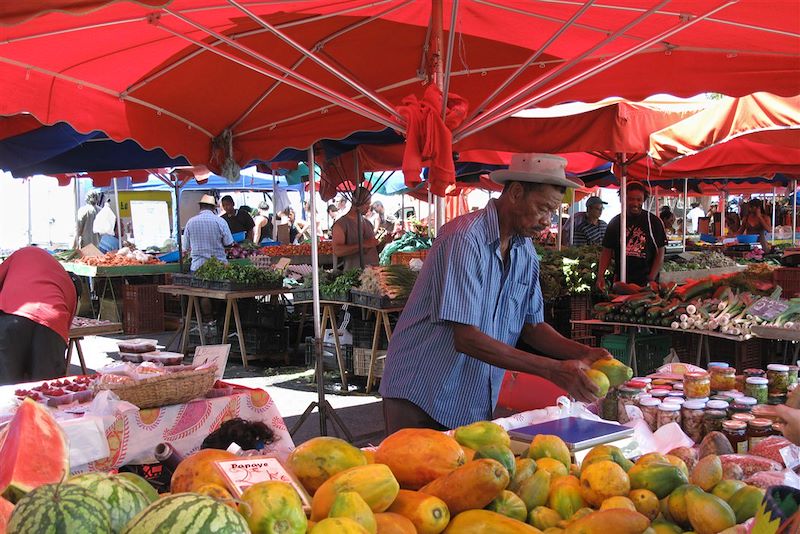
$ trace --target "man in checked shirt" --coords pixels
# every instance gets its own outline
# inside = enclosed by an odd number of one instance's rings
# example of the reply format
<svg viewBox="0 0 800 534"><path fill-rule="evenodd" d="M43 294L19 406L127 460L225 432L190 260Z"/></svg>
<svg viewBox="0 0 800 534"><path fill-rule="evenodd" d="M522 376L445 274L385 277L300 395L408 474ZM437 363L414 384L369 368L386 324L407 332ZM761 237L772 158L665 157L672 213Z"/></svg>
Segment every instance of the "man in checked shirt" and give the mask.
<svg viewBox="0 0 800 534"><path fill-rule="evenodd" d="M380 391L383 397L386 426L389 433L404 427L451 428L491 418L506 369L538 375L551 381L582 401L595 400L598 389L584 372L594 360L612 357L605 349L589 347L565 338L544 322L542 297L539 282L539 261L530 238L549 226L554 213L558 213L566 188L580 185L565 177L566 159L546 154L518 154L513 157L509 170L494 171L491 179L505 186L501 198L489 201L486 208L457 218L442 227L428 255L389 345ZM539 354L526 353L514 347L521 338Z"/></svg>

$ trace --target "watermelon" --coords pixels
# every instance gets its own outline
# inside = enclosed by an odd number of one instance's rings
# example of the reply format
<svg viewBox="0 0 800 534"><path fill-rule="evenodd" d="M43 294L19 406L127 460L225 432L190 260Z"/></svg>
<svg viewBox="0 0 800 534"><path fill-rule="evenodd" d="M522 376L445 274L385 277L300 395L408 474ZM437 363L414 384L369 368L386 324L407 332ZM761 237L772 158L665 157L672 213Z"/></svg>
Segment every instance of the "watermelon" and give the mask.
<svg viewBox="0 0 800 534"><path fill-rule="evenodd" d="M132 472L120 472L116 475L128 482L132 483L142 491L148 499L148 504L154 502L159 497L157 490L144 478Z"/></svg>
<svg viewBox="0 0 800 534"><path fill-rule="evenodd" d="M110 517L112 532L119 533L131 519L150 504L150 500L139 488L119 476L96 472L78 475L69 479L68 483L78 485L85 488L106 505Z"/></svg>
<svg viewBox="0 0 800 534"><path fill-rule="evenodd" d="M42 485L31 491L20 499L11 515L7 529L7 534L75 534L80 533L111 534L110 518L106 506L86 489L72 484L60 483Z"/></svg>
<svg viewBox="0 0 800 534"><path fill-rule="evenodd" d="M126 534L249 534L250 530L244 518L236 511L210 497L192 493L181 493L162 498L148 506L133 519L122 532Z"/></svg>
<svg viewBox="0 0 800 534"><path fill-rule="evenodd" d="M21 403L0 440L0 495L14 503L26 493L41 485L59 482L69 474L69 450L64 433L46 408L33 400L27 398Z"/></svg>
<svg viewBox="0 0 800 534"><path fill-rule="evenodd" d="M15 506L9 501L1 497L0 498L0 534L6 534L8 521Z"/></svg>

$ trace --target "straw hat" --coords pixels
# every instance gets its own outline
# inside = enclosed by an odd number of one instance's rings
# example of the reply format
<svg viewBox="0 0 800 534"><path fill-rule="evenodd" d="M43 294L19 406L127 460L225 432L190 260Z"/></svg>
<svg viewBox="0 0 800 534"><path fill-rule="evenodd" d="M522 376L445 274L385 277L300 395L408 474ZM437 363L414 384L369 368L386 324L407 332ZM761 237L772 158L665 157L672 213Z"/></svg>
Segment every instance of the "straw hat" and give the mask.
<svg viewBox="0 0 800 534"><path fill-rule="evenodd" d="M567 178L565 172L567 160L559 156L548 154L527 153L523 154L514 154L508 169L490 172L491 179L497 183L504 184L509 181L514 181L546 184L571 188L581 187L585 186L580 180Z"/></svg>
<svg viewBox="0 0 800 534"><path fill-rule="evenodd" d="M207 205L214 206L216 207L217 203L215 197L211 195L206 194L204 195L203 195L199 202L199 204L203 204Z"/></svg>

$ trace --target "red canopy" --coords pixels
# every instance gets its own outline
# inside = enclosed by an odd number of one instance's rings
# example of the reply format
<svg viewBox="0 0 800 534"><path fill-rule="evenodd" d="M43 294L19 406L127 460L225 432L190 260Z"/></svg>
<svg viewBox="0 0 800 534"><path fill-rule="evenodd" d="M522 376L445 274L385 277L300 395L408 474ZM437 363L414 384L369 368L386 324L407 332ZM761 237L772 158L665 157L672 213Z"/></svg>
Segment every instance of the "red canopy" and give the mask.
<svg viewBox="0 0 800 534"><path fill-rule="evenodd" d="M768 7L753 1L713 3L697 0L609 0L595 4L523 0L461 1L453 15L458 33L449 47L452 0L413 1L401 0L320 0L265 2L258 0L150 0L134 2L103 0L30 0L4 3L0 10L0 103L0 115L29 112L46 125L64 120L83 133L100 128L116 140L133 138L146 148L162 147L170 156L184 155L193 163L221 164L228 156L243 164L254 159L270 159L286 147L304 149L321 138L341 138L357 130L406 129L397 108L409 94L421 98L438 66L449 91L470 105L461 125L447 124L461 139L522 108L571 100L596 101L612 95L638 100L660 91L687 96L710 90L739 96L761 89L784 95L796 93L800 59L798 54L800 29L796 0L773 0ZM436 57L424 53L432 7L443 3L444 27L442 52Z"/></svg>

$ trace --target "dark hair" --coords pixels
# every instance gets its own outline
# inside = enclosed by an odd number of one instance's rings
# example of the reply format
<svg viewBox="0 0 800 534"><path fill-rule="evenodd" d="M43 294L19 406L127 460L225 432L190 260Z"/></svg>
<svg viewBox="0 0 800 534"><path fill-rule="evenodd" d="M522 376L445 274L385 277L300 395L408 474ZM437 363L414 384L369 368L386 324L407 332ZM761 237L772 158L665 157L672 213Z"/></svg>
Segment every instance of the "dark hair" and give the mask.
<svg viewBox="0 0 800 534"><path fill-rule="evenodd" d="M274 441L274 432L266 425L259 421L249 421L239 418L236 418L223 422L219 428L208 435L202 443L201 449L214 449L227 450L230 445L235 442L244 450L260 450L266 445Z"/></svg>
<svg viewBox="0 0 800 534"><path fill-rule="evenodd" d="M672 214L671 209L669 206L662 206L660 210L660 216L662 217Z"/></svg>
<svg viewBox="0 0 800 534"><path fill-rule="evenodd" d="M327 213L332 213L330 212L338 211L338 208L333 204L328 204L327 209Z"/></svg>
<svg viewBox="0 0 800 534"><path fill-rule="evenodd" d="M646 201L649 199L650 193L646 186L639 182L629 182L626 188L626 192L637 191L641 191L644 195L644 200ZM621 195L621 190L620 193Z"/></svg>
<svg viewBox="0 0 800 534"><path fill-rule="evenodd" d="M225 195L220 199L220 203L222 203L228 201L232 203L234 203L234 201L231 195Z"/></svg>
<svg viewBox="0 0 800 534"><path fill-rule="evenodd" d="M80 301L82 294L82 282L80 278L75 274L70 272L69 276L74 286L76 293L77 300Z"/></svg>
<svg viewBox="0 0 800 534"><path fill-rule="evenodd" d="M764 207L763 202L759 199L753 199L749 202L749 206L754 208L758 208L762 211L764 211Z"/></svg>
<svg viewBox="0 0 800 534"><path fill-rule="evenodd" d="M535 191L540 191L544 187L551 187L557 189L561 194L565 193L567 188L563 186L534 182L536 183L530 182L516 181L508 181L504 184L503 193L509 190L513 183L519 183L522 187L525 194Z"/></svg>

